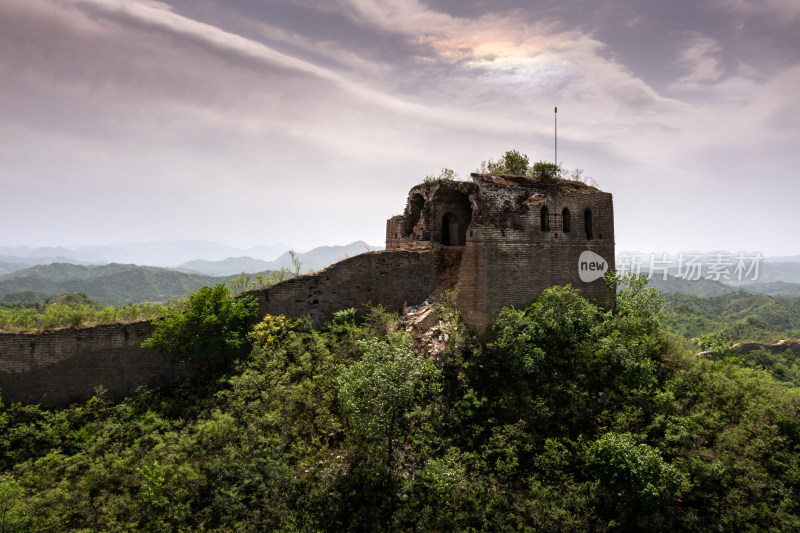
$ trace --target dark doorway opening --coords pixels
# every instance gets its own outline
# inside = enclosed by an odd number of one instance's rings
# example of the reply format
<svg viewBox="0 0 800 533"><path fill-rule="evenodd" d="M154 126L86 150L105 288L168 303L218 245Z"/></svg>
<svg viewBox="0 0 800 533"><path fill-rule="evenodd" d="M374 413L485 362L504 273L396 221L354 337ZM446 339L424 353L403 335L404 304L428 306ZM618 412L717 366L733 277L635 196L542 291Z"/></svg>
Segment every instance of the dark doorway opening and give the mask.
<svg viewBox="0 0 800 533"><path fill-rule="evenodd" d="M468 195L454 190L440 189L433 197L431 211L435 212L438 219L438 225L433 232L432 240L437 241L445 246L462 246L466 245L467 230L472 220L472 210Z"/></svg>
<svg viewBox="0 0 800 533"><path fill-rule="evenodd" d="M449 213L444 215L442 222L442 245L447 246L451 246L451 221L452 215Z"/></svg>

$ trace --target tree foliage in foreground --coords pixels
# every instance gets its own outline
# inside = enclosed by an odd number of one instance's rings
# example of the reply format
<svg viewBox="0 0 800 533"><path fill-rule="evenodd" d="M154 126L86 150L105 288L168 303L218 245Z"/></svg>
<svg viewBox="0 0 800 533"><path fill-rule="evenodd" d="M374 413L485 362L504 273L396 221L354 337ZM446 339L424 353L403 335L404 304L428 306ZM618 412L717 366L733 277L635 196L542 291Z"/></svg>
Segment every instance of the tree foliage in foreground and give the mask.
<svg viewBox="0 0 800 533"><path fill-rule="evenodd" d="M800 383L789 355L737 357L719 350L712 357L696 355L686 340L662 330L660 296L640 280L625 282L614 314L593 304L571 287L553 287L524 309L506 309L480 339L468 334L444 303L446 350L434 356L411 343L394 316L376 308L364 314L343 310L324 329L313 328L307 320L268 316L249 332L252 351L221 372L199 376L169 391L149 391L115 404L100 395L64 410L17 405L0 408L0 517L6 530L162 531L365 530L516 530L573 531L758 530L791 531L800 529ZM197 307L214 315L214 305Z"/></svg>
<svg viewBox="0 0 800 533"><path fill-rule="evenodd" d="M232 298L224 284L213 287L205 286L188 297L185 311L170 313L154 321L156 328L152 336L142 343L142 347L154 349L173 356L181 361L226 359L227 354L234 353L245 344L247 334L257 313L257 302L251 297Z"/></svg>

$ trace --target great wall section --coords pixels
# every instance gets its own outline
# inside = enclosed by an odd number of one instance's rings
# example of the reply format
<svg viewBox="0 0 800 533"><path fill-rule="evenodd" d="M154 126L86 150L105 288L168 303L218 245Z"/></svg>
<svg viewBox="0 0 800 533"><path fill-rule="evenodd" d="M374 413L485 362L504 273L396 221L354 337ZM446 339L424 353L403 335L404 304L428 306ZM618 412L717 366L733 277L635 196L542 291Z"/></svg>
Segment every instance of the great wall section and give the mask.
<svg viewBox="0 0 800 533"><path fill-rule="evenodd" d="M605 261L602 271L615 256L612 195L581 183L559 180L539 180L524 177L472 174L472 182L444 181L421 184L411 188L404 213L387 220L386 251L365 253L338 262L317 272L292 278L272 286L245 294L256 298L260 315L310 316L315 323L323 323L339 310L380 304L392 312L436 297L445 289L456 289L456 304L469 325L480 330L504 306L523 306L551 285L570 283L599 305L614 306L614 294L597 275L586 277L580 269L586 253ZM5 403L22 402L60 405L89 398L100 385L113 396L131 394L141 385L156 386L168 384L192 371L171 362L170 357L139 346L154 330L149 321L33 334L0 333L0 397Z"/></svg>

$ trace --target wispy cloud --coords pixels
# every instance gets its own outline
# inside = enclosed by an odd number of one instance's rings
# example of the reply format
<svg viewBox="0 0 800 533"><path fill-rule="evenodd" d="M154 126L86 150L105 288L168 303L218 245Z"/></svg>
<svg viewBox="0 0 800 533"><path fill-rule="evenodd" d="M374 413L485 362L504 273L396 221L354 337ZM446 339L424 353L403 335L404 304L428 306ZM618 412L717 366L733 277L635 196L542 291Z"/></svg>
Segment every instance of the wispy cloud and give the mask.
<svg viewBox="0 0 800 533"><path fill-rule="evenodd" d="M689 72L687 75L680 78L679 82L712 82L718 80L722 74L722 71L718 55L721 49L717 42L709 37L702 35L695 35L689 39L685 47L680 56L680 61Z"/></svg>

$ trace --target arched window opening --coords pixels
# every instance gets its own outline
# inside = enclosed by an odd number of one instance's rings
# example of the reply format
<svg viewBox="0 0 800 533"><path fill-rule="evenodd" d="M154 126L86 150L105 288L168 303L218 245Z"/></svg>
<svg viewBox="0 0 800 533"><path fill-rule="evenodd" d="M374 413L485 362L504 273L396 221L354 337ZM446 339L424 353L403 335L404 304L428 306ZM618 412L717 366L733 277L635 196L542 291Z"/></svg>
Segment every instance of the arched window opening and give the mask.
<svg viewBox="0 0 800 533"><path fill-rule="evenodd" d="M570 232L571 228L571 221L569 209L565 207L562 211L562 227L564 232L566 233Z"/></svg>
<svg viewBox="0 0 800 533"><path fill-rule="evenodd" d="M542 206L540 213L540 227L541 231L549 231L550 229L549 210L546 206Z"/></svg>
<svg viewBox="0 0 800 533"><path fill-rule="evenodd" d="M592 213L590 209L586 209L584 213L584 221L586 236L587 240L592 240L593 236L592 223L593 225L592 217Z"/></svg>

